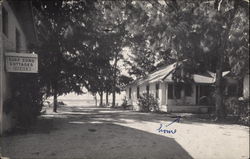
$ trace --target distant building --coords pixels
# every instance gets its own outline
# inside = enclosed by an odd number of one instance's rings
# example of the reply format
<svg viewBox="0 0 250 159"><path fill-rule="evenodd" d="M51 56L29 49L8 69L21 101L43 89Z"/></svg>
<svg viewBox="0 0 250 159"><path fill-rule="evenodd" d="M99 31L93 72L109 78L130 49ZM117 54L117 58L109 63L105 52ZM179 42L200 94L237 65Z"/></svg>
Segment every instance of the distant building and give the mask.
<svg viewBox="0 0 250 159"><path fill-rule="evenodd" d="M236 77L232 72L228 72L228 73L224 75L224 83L223 81L224 89L224 94L226 98L238 98L240 97L241 99L248 100L249 98L249 73L244 74L242 77L242 79L240 76Z"/></svg>
<svg viewBox="0 0 250 159"><path fill-rule="evenodd" d="M126 98L128 99L128 103L132 105L134 110L140 110L138 103L138 97L144 93L149 94L153 94L155 98L157 98L159 103L159 107L160 111L169 112L207 112L209 108L212 108L213 106L209 97L211 97L211 86L214 84L215 80L214 74L207 72L203 74L192 74L190 75L192 82L188 82L181 81L177 83L173 81L173 73L178 69L179 69L181 64L174 63L170 65L162 67L156 71L148 75L144 78L137 80L126 86Z"/></svg>
<svg viewBox="0 0 250 159"><path fill-rule="evenodd" d="M14 122L11 115L7 114L3 112L3 105L4 101L12 96L10 89L10 84L9 79L10 73L6 72L5 59L5 55L10 52L15 53L29 53L30 51L28 46L33 43L37 41L33 19L32 8L31 1L18 1L4 0L0 2L0 59L0 134L6 130L10 129L13 126Z"/></svg>

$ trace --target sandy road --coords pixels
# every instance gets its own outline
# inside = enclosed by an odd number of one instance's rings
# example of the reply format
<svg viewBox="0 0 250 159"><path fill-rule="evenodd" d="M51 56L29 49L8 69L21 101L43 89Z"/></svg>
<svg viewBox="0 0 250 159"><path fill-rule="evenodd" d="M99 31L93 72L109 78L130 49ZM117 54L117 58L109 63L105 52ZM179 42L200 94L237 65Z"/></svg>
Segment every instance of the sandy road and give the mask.
<svg viewBox="0 0 250 159"><path fill-rule="evenodd" d="M106 108L84 107L79 106L73 107L67 106L59 108L59 113L55 114L48 110L28 132L1 137L1 152L4 157L15 158L41 158L56 159L70 158L93 159L190 159L194 158L201 159L247 159L249 156L249 131L248 127L236 125L216 124L203 122L193 119L189 119L183 118L178 124L177 122L164 129L176 130L175 134L160 132L157 130L161 124L166 125L176 119L168 114L161 114L143 113L120 110L115 110Z"/></svg>

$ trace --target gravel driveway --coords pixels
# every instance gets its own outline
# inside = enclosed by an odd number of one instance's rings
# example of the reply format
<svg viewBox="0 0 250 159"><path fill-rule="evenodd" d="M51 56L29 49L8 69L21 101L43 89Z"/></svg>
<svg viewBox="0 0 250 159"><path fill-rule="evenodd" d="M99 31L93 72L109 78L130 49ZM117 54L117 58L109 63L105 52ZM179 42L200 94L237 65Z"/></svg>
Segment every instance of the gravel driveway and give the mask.
<svg viewBox="0 0 250 159"><path fill-rule="evenodd" d="M116 109L74 106L61 106L58 113L52 113L50 108L45 115L40 117L36 124L28 132L22 133L17 133L0 138L2 156L11 158L31 158L62 159L70 158L93 159L193 159L249 159L249 128L244 126L224 124L219 124L193 119L181 118L180 122L176 122L166 127L166 126L176 119L174 115L168 114L159 114L134 112L127 110L120 110ZM167 131L158 131L160 130L169 130ZM162 124L163 128L159 129Z"/></svg>

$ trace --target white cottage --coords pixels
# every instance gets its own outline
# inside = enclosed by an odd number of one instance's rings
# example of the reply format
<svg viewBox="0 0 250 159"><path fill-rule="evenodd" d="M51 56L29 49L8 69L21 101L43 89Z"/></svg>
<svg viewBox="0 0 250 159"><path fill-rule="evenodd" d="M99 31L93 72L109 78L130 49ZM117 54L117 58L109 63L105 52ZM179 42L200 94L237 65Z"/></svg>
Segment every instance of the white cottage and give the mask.
<svg viewBox="0 0 250 159"><path fill-rule="evenodd" d="M211 87L215 80L214 76L207 73L204 75L195 74L191 75L193 82L189 84L183 82L175 83L172 78L173 74L180 65L181 64L174 63L167 66L161 67L161 68L142 79L139 79L126 86L125 91L126 89L126 99L128 99L128 103L133 106L133 110L140 110L138 103L138 97L144 93L152 94L158 99L160 111L169 112L206 112L214 105L210 102L209 98L211 91Z"/></svg>

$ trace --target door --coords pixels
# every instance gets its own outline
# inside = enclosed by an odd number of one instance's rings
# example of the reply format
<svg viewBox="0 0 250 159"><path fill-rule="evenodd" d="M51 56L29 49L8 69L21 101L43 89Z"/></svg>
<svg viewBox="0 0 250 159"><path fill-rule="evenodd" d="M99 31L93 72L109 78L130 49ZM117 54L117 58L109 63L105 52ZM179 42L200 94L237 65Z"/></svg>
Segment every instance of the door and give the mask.
<svg viewBox="0 0 250 159"><path fill-rule="evenodd" d="M196 88L196 104L199 105L207 105L209 101L210 91L210 87L207 85L197 85Z"/></svg>

